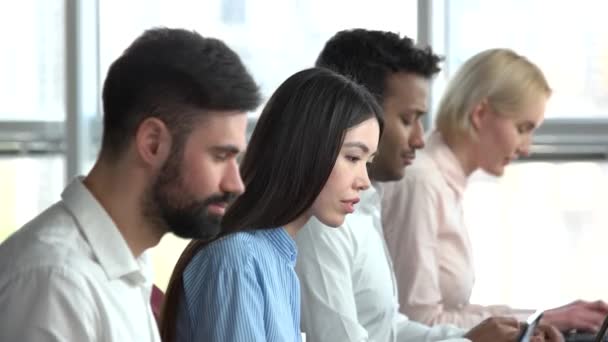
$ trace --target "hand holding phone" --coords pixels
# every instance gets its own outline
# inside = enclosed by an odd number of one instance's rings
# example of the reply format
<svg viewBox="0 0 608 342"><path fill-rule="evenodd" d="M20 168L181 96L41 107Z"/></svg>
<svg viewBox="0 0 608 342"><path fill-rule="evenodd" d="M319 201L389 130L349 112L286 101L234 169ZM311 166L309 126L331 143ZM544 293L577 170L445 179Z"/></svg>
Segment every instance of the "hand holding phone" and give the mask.
<svg viewBox="0 0 608 342"><path fill-rule="evenodd" d="M538 310L531 315L530 315L526 321L526 325L522 331L518 340L518 342L529 342L535 331L543 315L543 310Z"/></svg>

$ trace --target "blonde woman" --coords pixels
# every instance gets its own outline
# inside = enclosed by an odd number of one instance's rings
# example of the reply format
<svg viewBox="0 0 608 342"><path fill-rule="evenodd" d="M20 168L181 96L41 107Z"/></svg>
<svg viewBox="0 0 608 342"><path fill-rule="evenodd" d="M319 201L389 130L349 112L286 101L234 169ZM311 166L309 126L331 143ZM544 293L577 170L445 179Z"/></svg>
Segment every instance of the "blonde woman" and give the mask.
<svg viewBox="0 0 608 342"><path fill-rule="evenodd" d="M468 329L490 316L515 316L515 311L505 306L480 306L469 303L474 277L469 236L463 221L462 200L468 177L478 168L496 176L501 176L506 165L517 158L528 154L534 130L543 122L546 103L551 94L551 90L541 70L527 59L508 49L492 49L480 53L467 60L451 81L440 103L436 120L436 128L429 136L425 147L401 181L386 185L383 200L383 227L397 277L400 307L401 311L412 319L431 325L451 323ZM579 301L545 312L543 320L563 331L572 329L597 330L608 313L608 306L600 301L591 303Z"/></svg>

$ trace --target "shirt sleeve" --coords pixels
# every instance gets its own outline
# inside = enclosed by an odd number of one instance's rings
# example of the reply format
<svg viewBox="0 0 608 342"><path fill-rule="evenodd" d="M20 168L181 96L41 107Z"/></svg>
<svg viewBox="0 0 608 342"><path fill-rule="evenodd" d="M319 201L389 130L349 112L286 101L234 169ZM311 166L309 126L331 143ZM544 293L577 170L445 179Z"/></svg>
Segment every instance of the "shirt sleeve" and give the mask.
<svg viewBox="0 0 608 342"><path fill-rule="evenodd" d="M37 269L18 274L0 287L0 341L51 342L94 341L99 340L96 335L98 318L91 295L86 292L87 287L85 279L71 272L49 268L51 269Z"/></svg>
<svg viewBox="0 0 608 342"><path fill-rule="evenodd" d="M420 323L409 320L404 314L398 314L396 321L396 342L469 342L471 341L463 337L466 332L467 331L451 325L437 325L430 327Z"/></svg>
<svg viewBox="0 0 608 342"><path fill-rule="evenodd" d="M352 239L346 227L332 228L325 227L313 217L297 234L296 239L299 251L296 267L301 286L301 326L306 335L307 342L336 341L368 341L368 334L366 330L358 321L356 304L352 284L353 260Z"/></svg>
<svg viewBox="0 0 608 342"><path fill-rule="evenodd" d="M254 264L251 259L244 259L241 267L235 267L218 263L211 263L201 270L200 275L197 282L184 284L189 292L191 300L196 304L189 310L194 329L192 341L226 342L249 341L266 341L264 318L264 295L257 279Z"/></svg>
<svg viewBox="0 0 608 342"><path fill-rule="evenodd" d="M510 309L505 306L484 306L467 304L456 309L448 309L444 307L439 277L438 252L440 226L444 220L445 211L451 209L442 207L440 191L434 187L434 183L423 177L413 177L411 173L401 181L386 189L383 200L383 225L390 252L394 262L394 267L399 289L399 299L402 311L414 320L428 325L451 324L464 328L471 328L490 316L511 316Z"/></svg>
<svg viewBox="0 0 608 342"><path fill-rule="evenodd" d="M314 218L295 236L300 251L295 269L300 277L302 296L302 329L306 334L307 342L327 342L331 341L352 342L371 342L368 332L358 321L356 304L352 286L354 256L355 244L347 226L336 228L325 227ZM409 320L404 315L398 314L395 323L397 342L436 342L440 341L463 342L468 340L463 338L464 330L449 326L429 327Z"/></svg>

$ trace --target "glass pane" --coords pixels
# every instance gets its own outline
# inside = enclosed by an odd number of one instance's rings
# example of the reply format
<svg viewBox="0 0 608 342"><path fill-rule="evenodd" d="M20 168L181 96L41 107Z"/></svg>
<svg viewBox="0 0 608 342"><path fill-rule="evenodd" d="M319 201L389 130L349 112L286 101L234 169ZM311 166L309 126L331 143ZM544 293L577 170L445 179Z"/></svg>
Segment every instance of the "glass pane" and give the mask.
<svg viewBox="0 0 608 342"><path fill-rule="evenodd" d="M543 69L554 92L547 109L547 118L601 118L608 119L608 25L605 25L605 15L608 11L608 2L601 0L587 0L575 2L566 1L524 0L505 1L497 0L466 0L462 1L449 1L448 40L449 71L454 72L467 58L486 48L505 47L510 48L528 57Z"/></svg>
<svg viewBox="0 0 608 342"><path fill-rule="evenodd" d="M237 51L262 87L264 95L269 96L280 83L293 73L303 68L312 66L325 41L339 30L357 27L382 29L395 31L416 38L417 26L416 0L379 0L374 2L342 0L329 1L317 0L302 1L268 0L257 1L249 0L181 0L177 1L159 0L148 1L140 0L127 2L116 0L100 2L101 74L105 75L110 64L144 29L155 26L181 27L195 30L203 35L222 39Z"/></svg>
<svg viewBox="0 0 608 342"><path fill-rule="evenodd" d="M63 189L65 169L65 161L63 155L43 155L41 156L0 156L0 205L0 242L13 232L33 218L59 199Z"/></svg>
<svg viewBox="0 0 608 342"><path fill-rule="evenodd" d="M474 174L470 180L465 196L465 217L474 249L477 280L473 295L472 302L483 304L507 304L519 308L553 307L578 298L593 300L605 297L605 285L608 281L608 275L598 270L602 261L608 259L606 244L608 240L608 213L605 208L608 201L608 163L580 162L532 162L515 164L507 168L505 175L500 178L490 177L481 173Z"/></svg>
<svg viewBox="0 0 608 342"><path fill-rule="evenodd" d="M32 120L57 121L65 119L65 36L64 32L65 22L65 0L29 0L27 1L7 1L0 3L0 34L0 44L4 47L0 56L0 94L2 94L2 105L0 109L0 120Z"/></svg>
<svg viewBox="0 0 608 342"><path fill-rule="evenodd" d="M366 1L338 0L331 1L315 0L300 1L296 0L139 0L130 1L108 0L100 2L100 44L101 74L105 76L109 66L135 38L148 28L156 26L179 27L196 30L203 35L222 39L239 54L262 88L264 96L269 96L279 84L296 71L312 66L325 41L339 30L358 27L376 29L392 30L415 38L417 25L417 0L377 0L372 3ZM174 265L187 241L167 235L158 247L153 250L157 285L164 289Z"/></svg>

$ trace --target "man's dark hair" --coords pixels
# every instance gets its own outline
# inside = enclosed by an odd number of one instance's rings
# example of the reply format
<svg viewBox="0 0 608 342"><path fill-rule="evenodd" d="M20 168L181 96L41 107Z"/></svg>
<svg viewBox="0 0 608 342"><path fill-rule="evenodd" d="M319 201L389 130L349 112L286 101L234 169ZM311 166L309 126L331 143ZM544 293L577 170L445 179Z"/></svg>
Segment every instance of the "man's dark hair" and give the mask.
<svg viewBox="0 0 608 342"><path fill-rule="evenodd" d="M392 32L358 29L340 31L327 41L316 62L316 66L327 68L353 79L367 88L381 104L384 98L386 82L390 75L397 72L404 72L413 73L429 79L441 70L439 64L443 59L439 56L434 54L430 47L422 48L415 46L413 40L405 36L401 37L397 34Z"/></svg>
<svg viewBox="0 0 608 342"><path fill-rule="evenodd" d="M103 89L104 128L102 142L102 153L115 157L123 151L133 137L140 123L148 117L157 117L165 123L179 146L190 131L195 121L203 111L252 111L259 105L260 96L258 87L236 53L221 41L216 39L203 37L195 32L182 29L155 28L146 31L132 43L116 61L110 66Z"/></svg>

